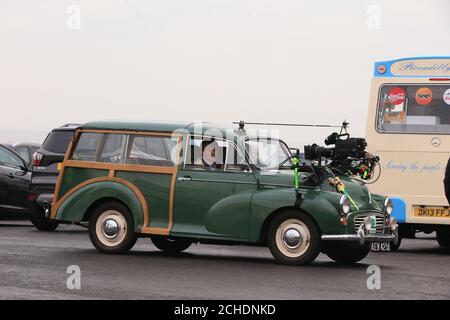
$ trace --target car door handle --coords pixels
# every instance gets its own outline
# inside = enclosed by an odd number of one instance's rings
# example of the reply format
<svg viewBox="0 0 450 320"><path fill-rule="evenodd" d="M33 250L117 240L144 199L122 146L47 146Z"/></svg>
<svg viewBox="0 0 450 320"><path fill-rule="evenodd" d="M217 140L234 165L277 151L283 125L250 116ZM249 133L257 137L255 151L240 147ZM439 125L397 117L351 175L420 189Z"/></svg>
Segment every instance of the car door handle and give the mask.
<svg viewBox="0 0 450 320"><path fill-rule="evenodd" d="M191 181L192 181L192 178L188 176L183 176L185 177L178 177L178 181L182 182Z"/></svg>
<svg viewBox="0 0 450 320"><path fill-rule="evenodd" d="M15 178L13 177L15 176L11 173L8 173L7 176L8 177L11 179Z"/></svg>

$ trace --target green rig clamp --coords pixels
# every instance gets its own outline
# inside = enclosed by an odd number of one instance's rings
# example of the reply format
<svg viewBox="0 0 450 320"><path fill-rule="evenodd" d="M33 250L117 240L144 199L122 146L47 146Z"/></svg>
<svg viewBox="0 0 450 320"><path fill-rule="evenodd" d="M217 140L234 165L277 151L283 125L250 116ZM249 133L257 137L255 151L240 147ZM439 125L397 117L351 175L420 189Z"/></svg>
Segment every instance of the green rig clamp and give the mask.
<svg viewBox="0 0 450 320"><path fill-rule="evenodd" d="M299 170L301 162L300 161L299 151L298 148L296 153L292 158L292 167L291 167L294 171L294 187L296 195L296 199L295 204L296 207L300 207L302 200L302 195L300 191L299 178Z"/></svg>

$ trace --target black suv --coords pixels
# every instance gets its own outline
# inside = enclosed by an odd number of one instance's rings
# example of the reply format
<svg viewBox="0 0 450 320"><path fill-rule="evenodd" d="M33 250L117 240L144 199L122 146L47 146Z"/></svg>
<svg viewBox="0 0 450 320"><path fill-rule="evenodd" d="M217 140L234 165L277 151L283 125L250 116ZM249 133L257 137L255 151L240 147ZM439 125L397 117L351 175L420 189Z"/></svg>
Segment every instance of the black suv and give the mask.
<svg viewBox="0 0 450 320"><path fill-rule="evenodd" d="M59 172L57 164L62 162L74 132L79 124L66 124L58 128L53 129L46 138L43 144L32 157L32 168L30 190L29 199L32 203L31 221L36 228L40 230L51 231L57 229L58 223L53 220L48 219L50 205L52 201L54 191Z"/></svg>

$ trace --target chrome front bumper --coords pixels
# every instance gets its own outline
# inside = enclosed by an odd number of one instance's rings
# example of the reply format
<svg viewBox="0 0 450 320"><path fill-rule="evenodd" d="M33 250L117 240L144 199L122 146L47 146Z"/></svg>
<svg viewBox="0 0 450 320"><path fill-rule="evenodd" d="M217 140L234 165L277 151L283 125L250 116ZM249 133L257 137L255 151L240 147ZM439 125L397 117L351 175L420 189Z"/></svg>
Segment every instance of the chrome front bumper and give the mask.
<svg viewBox="0 0 450 320"><path fill-rule="evenodd" d="M356 234L352 234L330 235L322 235L320 240L327 241L350 241L359 242L360 245L364 245L365 243L382 242L388 242L392 241L398 237L398 227L390 234L370 234L365 230L363 225L361 225Z"/></svg>

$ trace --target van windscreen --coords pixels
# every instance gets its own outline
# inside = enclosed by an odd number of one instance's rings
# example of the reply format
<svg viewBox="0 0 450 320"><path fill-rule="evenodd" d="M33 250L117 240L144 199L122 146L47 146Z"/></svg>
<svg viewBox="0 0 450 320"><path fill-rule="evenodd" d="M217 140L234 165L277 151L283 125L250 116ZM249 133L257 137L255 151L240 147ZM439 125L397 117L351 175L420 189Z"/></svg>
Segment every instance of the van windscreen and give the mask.
<svg viewBox="0 0 450 320"><path fill-rule="evenodd" d="M381 87L378 99L378 107L376 123L377 131L389 133L450 133L450 85L411 84L403 85L392 84Z"/></svg>

